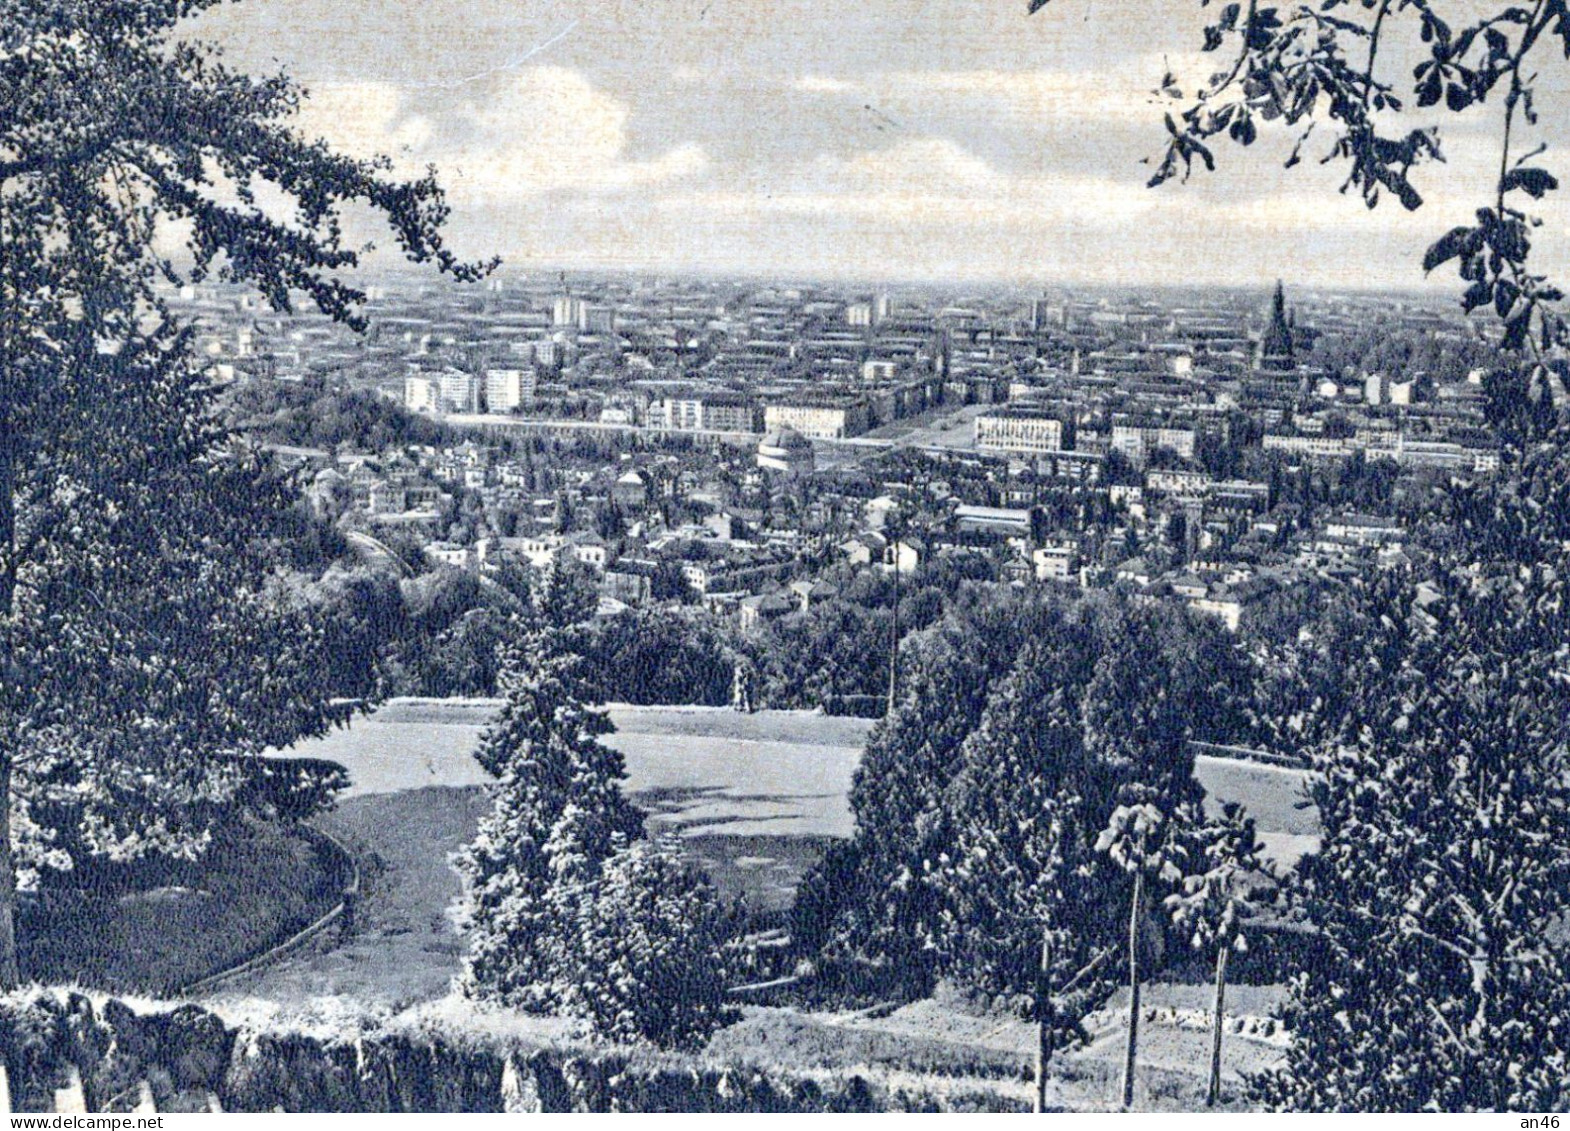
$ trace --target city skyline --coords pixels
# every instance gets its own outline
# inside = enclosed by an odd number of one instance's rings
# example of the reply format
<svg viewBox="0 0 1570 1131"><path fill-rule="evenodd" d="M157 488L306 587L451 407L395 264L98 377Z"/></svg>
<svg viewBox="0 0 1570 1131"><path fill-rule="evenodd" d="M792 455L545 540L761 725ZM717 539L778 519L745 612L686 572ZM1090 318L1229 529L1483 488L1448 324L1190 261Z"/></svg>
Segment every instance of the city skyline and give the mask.
<svg viewBox="0 0 1570 1131"><path fill-rule="evenodd" d="M1461 116L1447 131L1448 164L1424 176L1429 205L1413 215L1336 195L1337 171L1307 160L1290 172L1275 161L1222 149L1220 172L1152 191L1143 185L1164 136L1156 87L1166 69L1189 79L1215 67L1215 56L1174 54L1174 46L1199 43L1200 8L1178 0L1143 5L1133 20L1102 0L1061 0L1032 20L1018 3L930 1L855 13L815 0L776 5L770 18L735 0L680 0L649 11L610 0L567 6L557 1L281 1L224 7L192 23L193 33L220 43L237 65L256 72L284 66L312 92L301 127L362 156L385 151L410 173L435 163L452 198L454 239L468 255L501 254L513 270L651 271L1030 286L1056 283L1253 285L1282 275L1313 287L1440 289L1454 280L1422 277L1421 251L1450 225L1468 220L1492 161L1491 106ZM1550 262L1565 243L1565 213L1550 204L1538 243Z"/></svg>

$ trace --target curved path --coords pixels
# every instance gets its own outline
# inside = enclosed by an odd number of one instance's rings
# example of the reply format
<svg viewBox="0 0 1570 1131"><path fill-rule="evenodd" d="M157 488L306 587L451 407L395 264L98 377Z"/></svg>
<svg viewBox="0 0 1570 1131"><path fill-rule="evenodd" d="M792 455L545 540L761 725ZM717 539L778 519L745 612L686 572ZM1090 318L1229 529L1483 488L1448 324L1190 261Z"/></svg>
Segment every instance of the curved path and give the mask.
<svg viewBox="0 0 1570 1131"><path fill-rule="evenodd" d="M346 877L339 897L331 909L303 928L248 959L209 975L179 990L172 996L184 998L202 996L272 965L288 954L295 952L313 941L324 938L331 932L352 929L355 906L361 892L361 875L359 865L352 853L334 837L320 830L304 825L304 830L320 852L333 857L333 872Z"/></svg>
<svg viewBox="0 0 1570 1131"><path fill-rule="evenodd" d="M489 805L481 788L429 787L423 789L352 797L316 822L360 862L360 883L352 933L346 939L332 925L246 969L208 982L198 995L208 1002L262 1000L292 1007L326 998L346 997L371 1008L392 1008L443 997L460 968L464 941L447 913L460 894L459 877L451 866L451 856L472 838L479 818Z"/></svg>

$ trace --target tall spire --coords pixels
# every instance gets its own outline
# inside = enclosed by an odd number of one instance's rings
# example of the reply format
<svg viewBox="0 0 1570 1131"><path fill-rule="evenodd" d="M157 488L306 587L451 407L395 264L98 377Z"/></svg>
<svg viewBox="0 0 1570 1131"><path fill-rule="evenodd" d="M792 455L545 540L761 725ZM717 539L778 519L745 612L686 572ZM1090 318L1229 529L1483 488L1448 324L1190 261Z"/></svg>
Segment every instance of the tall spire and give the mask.
<svg viewBox="0 0 1570 1131"><path fill-rule="evenodd" d="M1260 341L1258 369L1289 370L1294 367L1294 346L1292 330L1287 321L1283 283L1278 278L1273 297L1270 323Z"/></svg>

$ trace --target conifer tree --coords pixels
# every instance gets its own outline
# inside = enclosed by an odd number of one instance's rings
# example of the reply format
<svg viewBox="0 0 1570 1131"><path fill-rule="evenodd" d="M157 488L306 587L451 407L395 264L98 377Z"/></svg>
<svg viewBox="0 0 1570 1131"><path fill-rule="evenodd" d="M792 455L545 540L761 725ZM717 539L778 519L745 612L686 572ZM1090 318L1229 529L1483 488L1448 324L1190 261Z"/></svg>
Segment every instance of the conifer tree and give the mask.
<svg viewBox="0 0 1570 1131"><path fill-rule="evenodd" d="M642 814L622 797L623 758L599 740L612 729L608 718L583 704L576 670L582 661L551 648L546 635L535 633L512 652L500 677L505 703L483 736L475 758L496 781L492 789L493 807L460 861L466 882L469 949L462 984L472 995L535 1011L549 1011L562 1005L574 968L572 927L582 902L591 901L602 867L615 851L641 836Z"/></svg>
<svg viewBox="0 0 1570 1131"><path fill-rule="evenodd" d="M1159 618L1139 609L1114 608L1101 618L1095 671L1083 695L1084 741L1088 759L1118 782L1136 782L1160 796L1168 812L1181 803L1199 800L1188 739L1200 701L1180 697L1182 682L1171 657L1157 647Z"/></svg>
<svg viewBox="0 0 1570 1131"><path fill-rule="evenodd" d="M1075 942L1055 949L1066 982L1103 948L1112 931L1099 885L1128 883L1090 851L1126 784L1145 783L1166 812L1193 805L1200 798L1187 738L1206 700L1171 649L1163 619L1110 601L1088 600L1070 615L1051 601L1008 595L957 611L910 643L902 703L875 728L853 786L856 838L828 853L798 891L796 927L800 941L830 959L865 963L920 991L941 973L990 992L1027 993L1036 981L1044 922L1072 931Z"/></svg>
<svg viewBox="0 0 1570 1131"><path fill-rule="evenodd" d="M965 740L962 771L950 789L949 805L959 827L951 863L940 878L949 897L940 942L945 973L990 992L1025 992L1037 976L1042 930L1052 928L1066 935L1054 949L1055 962L1066 980L1105 944L1112 917L1093 914L1100 901L1092 894L1108 877L1095 875L1093 843L1113 804L1108 781L1085 757L1079 702L1090 668L1083 626L1058 625L1026 645L1011 672L991 698L978 728ZM1076 1024L1063 1009L1064 1024Z"/></svg>
<svg viewBox="0 0 1570 1131"><path fill-rule="evenodd" d="M603 712L588 707L582 660L564 649L571 628L556 619L587 608L570 576L550 569L537 594L534 617L502 660L504 705L483 736L475 757L492 778L492 808L459 861L467 885L464 912L469 946L460 987L475 998L538 1013L559 1013L587 1020L603 1036L691 1046L730 1018L725 1002L732 923L711 885L670 847L644 841L643 814L620 791L625 772L622 756L599 740L614 728Z"/></svg>
<svg viewBox="0 0 1570 1131"><path fill-rule="evenodd" d="M962 768L961 747L979 722L992 687L1009 672L1021 644L1044 614L1022 601L1011 599L961 610L914 640L902 667L900 702L874 729L854 780L850 800L858 821L854 842L831 858L839 873L828 947L830 956L869 961L914 988L924 987L934 974L937 953L934 946L945 901L938 871L941 856L951 847L954 827L944 793ZM803 887L811 893L821 890L811 874Z"/></svg>
<svg viewBox="0 0 1570 1131"><path fill-rule="evenodd" d="M606 863L598 883L576 909L575 963L562 1000L567 1013L590 1020L598 1032L615 1039L651 1041L663 1047L693 1047L735 1016L726 999L733 925L711 884L680 857L671 845L640 842L617 851Z"/></svg>

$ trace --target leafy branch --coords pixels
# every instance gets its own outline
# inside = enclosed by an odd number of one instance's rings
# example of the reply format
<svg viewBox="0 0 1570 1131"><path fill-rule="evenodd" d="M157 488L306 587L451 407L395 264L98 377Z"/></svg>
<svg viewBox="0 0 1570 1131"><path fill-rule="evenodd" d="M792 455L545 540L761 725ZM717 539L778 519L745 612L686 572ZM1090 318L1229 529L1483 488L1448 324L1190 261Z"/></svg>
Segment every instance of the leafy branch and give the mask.
<svg viewBox="0 0 1570 1131"><path fill-rule="evenodd" d="M1540 143L1519 154L1522 128L1537 126L1535 58L1552 39L1570 60L1570 0L1495 3L1470 23L1453 27L1430 0L1320 0L1316 4L1270 5L1253 0L1218 4L1204 31L1204 51L1236 50L1232 61L1189 95L1186 109L1165 115L1166 144L1149 184L1188 179L1197 163L1215 170L1215 141L1224 138L1246 148L1254 144L1263 125L1286 129L1295 139L1286 167L1296 166L1317 127L1334 133L1319 162L1347 166L1340 192L1354 191L1373 209L1387 194L1414 212L1425 202L1416 180L1423 166L1446 159L1437 125L1398 128L1404 113L1439 108L1455 115L1496 98L1503 101L1500 164L1489 204L1477 210L1475 223L1454 228L1429 247L1422 264L1426 273L1453 261L1464 286L1462 305L1467 312L1491 309L1501 322L1503 347L1531 354L1533 384L1550 391L1549 353L1570 343L1570 327L1560 309L1565 293L1545 275L1529 269L1532 230L1542 225L1530 206L1559 188L1559 178L1535 162L1547 147ZM1391 74L1386 41L1403 30L1427 53L1407 77ZM1175 99L1185 97L1168 75L1162 91ZM1045 7L1050 0L1029 0L1031 14Z"/></svg>

